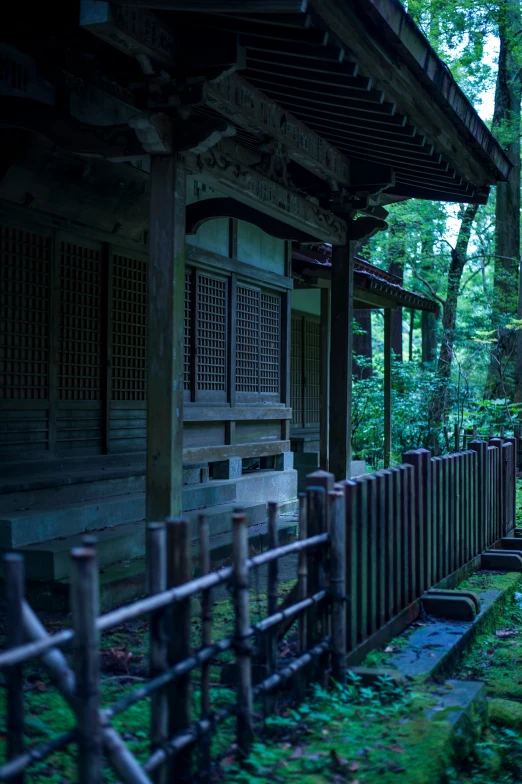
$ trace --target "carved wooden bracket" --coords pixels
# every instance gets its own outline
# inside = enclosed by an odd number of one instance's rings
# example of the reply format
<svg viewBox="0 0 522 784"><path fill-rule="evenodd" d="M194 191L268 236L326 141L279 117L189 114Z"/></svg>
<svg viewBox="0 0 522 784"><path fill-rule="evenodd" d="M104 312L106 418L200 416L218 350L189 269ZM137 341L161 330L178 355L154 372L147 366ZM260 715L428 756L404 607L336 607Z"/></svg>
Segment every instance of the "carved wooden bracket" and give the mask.
<svg viewBox="0 0 522 784"><path fill-rule="evenodd" d="M221 143L209 151L200 155L187 155L187 170L203 181L239 200L250 207L298 229L313 238L336 244L345 244L347 227L345 221L321 207L311 200L241 163L234 155L233 145Z"/></svg>

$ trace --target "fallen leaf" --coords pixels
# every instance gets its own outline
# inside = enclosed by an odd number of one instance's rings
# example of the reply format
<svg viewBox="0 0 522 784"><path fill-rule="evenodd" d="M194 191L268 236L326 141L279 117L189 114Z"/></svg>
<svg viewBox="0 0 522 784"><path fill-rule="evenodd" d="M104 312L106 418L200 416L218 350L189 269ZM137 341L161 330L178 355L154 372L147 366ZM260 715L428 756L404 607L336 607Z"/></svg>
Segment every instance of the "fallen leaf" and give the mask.
<svg viewBox="0 0 522 784"><path fill-rule="evenodd" d="M235 762L235 756L233 755L229 755L221 760L221 765L224 767L228 767L232 766Z"/></svg>
<svg viewBox="0 0 522 784"><path fill-rule="evenodd" d="M488 649L486 652L486 654L490 656L494 654L494 650L492 649Z"/></svg>
<svg viewBox="0 0 522 784"><path fill-rule="evenodd" d="M298 759L303 756L303 748L299 746L297 746L290 757L291 760L296 759Z"/></svg>
<svg viewBox="0 0 522 784"><path fill-rule="evenodd" d="M348 768L350 772L355 772L359 770L360 768L360 764L357 762L352 762L351 764L350 762L349 768Z"/></svg>
<svg viewBox="0 0 522 784"><path fill-rule="evenodd" d="M404 753L404 748L398 745L389 745L391 746L387 746L387 749L398 753Z"/></svg>
<svg viewBox="0 0 522 784"><path fill-rule="evenodd" d="M497 630L496 632L496 636L500 638L503 638L513 636L518 634L518 630L510 630L504 629L506 630Z"/></svg>
<svg viewBox="0 0 522 784"><path fill-rule="evenodd" d="M399 650L399 648L395 646L388 646L383 650L387 653L395 652Z"/></svg>
<svg viewBox="0 0 522 784"><path fill-rule="evenodd" d="M34 687L37 691L41 692L45 692L49 689L48 685L44 682L39 680L34 683Z"/></svg>

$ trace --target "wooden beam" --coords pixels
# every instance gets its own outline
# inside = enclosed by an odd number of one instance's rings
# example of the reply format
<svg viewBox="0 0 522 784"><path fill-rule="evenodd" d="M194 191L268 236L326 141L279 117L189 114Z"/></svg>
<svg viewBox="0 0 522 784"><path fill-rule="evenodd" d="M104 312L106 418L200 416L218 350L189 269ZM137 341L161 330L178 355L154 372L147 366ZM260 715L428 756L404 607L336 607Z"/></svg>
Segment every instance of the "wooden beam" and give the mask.
<svg viewBox="0 0 522 784"><path fill-rule="evenodd" d="M271 14L305 13L308 4L306 0L120 0L120 3L147 8L155 8L159 10L184 11L203 13L229 13L254 14L258 13Z"/></svg>
<svg viewBox="0 0 522 784"><path fill-rule="evenodd" d="M352 70L345 72L339 69L337 73L326 73L309 68L302 70L296 65L284 65L279 63L276 58L263 59L263 53L253 52L248 55L247 62L249 77L253 74L261 74L269 76L280 76L289 82L306 83L336 87L341 87L344 91L348 91L360 100L382 100L383 93L371 88L371 80L364 77L349 75Z"/></svg>
<svg viewBox="0 0 522 784"><path fill-rule="evenodd" d="M149 523L182 514L183 434L184 316L185 264L185 171L183 161L176 155L151 157L148 287L148 341L146 518Z"/></svg>
<svg viewBox="0 0 522 784"><path fill-rule="evenodd" d="M209 106L250 133L268 135L285 145L291 158L323 179L332 179L342 184L349 184L349 162L347 158L313 131L236 73L219 81L205 84L203 91L204 100Z"/></svg>
<svg viewBox="0 0 522 784"><path fill-rule="evenodd" d="M328 470L329 424L329 410L330 356L330 288L320 288L320 294L321 298L320 305L320 315L321 319L320 328L320 468L323 470Z"/></svg>
<svg viewBox="0 0 522 784"><path fill-rule="evenodd" d="M330 415L329 452L329 471L334 474L337 481L349 478L351 465L351 416L352 394L352 355L353 285L353 268L354 242L346 245L332 248L331 318L330 323Z"/></svg>
<svg viewBox="0 0 522 784"><path fill-rule="evenodd" d="M236 154L235 145L228 140L223 140L215 147L199 155L190 154L186 156L188 170L201 180L239 200L244 204L291 225L318 239L335 244L343 244L346 239L346 224L344 220L302 196L296 191L291 190L249 167L242 164Z"/></svg>
<svg viewBox="0 0 522 784"><path fill-rule="evenodd" d="M392 312L390 308L384 309L384 468L389 467L391 458L392 436L391 392L392 386L391 371L392 373L392 347L391 343L392 339Z"/></svg>
<svg viewBox="0 0 522 784"><path fill-rule="evenodd" d="M250 46L247 57L249 65L252 62L269 64L277 67L281 66L289 71L293 70L299 73L323 74L344 79L349 86L363 90L371 90L372 82L371 78L358 75L358 67L356 63L344 60L340 60L309 58L304 61L291 53L274 53L270 50L266 50Z"/></svg>

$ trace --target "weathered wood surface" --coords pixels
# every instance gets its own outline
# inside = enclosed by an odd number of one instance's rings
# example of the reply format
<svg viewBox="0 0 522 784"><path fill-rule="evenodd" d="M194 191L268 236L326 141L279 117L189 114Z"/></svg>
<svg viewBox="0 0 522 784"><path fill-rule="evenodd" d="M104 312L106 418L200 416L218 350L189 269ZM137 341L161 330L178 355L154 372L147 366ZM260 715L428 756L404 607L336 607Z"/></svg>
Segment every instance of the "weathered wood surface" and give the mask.
<svg viewBox="0 0 522 784"><path fill-rule="evenodd" d="M151 157L151 180L148 279L148 299L147 448L147 520L151 522L182 514L183 438L184 306L185 278L185 172L183 163L176 155Z"/></svg>
<svg viewBox="0 0 522 784"><path fill-rule="evenodd" d="M351 412L352 390L352 332L353 310L353 247L350 244L332 248L331 308L330 345L331 366L336 368L330 379L330 420L329 443L329 469L339 481L348 478L351 461Z"/></svg>

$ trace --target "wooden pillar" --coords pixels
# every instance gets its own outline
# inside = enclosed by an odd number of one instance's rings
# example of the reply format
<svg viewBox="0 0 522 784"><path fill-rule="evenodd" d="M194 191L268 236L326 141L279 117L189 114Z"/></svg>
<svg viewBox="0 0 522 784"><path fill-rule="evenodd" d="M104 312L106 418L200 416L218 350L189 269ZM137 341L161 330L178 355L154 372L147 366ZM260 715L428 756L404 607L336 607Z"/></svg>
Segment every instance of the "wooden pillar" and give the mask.
<svg viewBox="0 0 522 784"><path fill-rule="evenodd" d="M330 405L329 462L329 471L334 474L336 480L340 481L349 477L351 466L351 418L352 382L353 260L353 245L349 243L343 246L333 246L332 252L330 343L331 358L330 371Z"/></svg>
<svg viewBox="0 0 522 784"><path fill-rule="evenodd" d="M185 230L185 164L175 155L151 155L148 284L148 370L147 395L147 521L152 522L181 514L182 509L184 324Z"/></svg>
<svg viewBox="0 0 522 784"><path fill-rule="evenodd" d="M392 381L391 377L392 359L392 312L390 308L384 309L384 468L389 467L391 458L392 430L391 397Z"/></svg>
<svg viewBox="0 0 522 784"><path fill-rule="evenodd" d="M329 425L329 392L330 346L330 290L327 288L320 289L321 296L320 319L321 317L320 330L320 467L323 471L328 469Z"/></svg>

